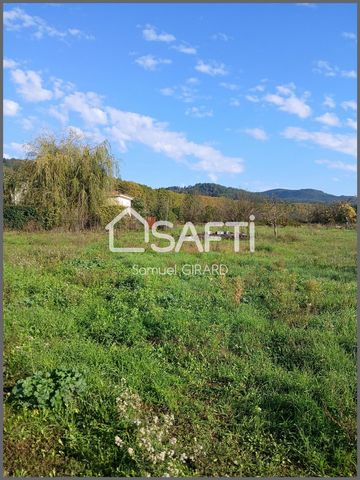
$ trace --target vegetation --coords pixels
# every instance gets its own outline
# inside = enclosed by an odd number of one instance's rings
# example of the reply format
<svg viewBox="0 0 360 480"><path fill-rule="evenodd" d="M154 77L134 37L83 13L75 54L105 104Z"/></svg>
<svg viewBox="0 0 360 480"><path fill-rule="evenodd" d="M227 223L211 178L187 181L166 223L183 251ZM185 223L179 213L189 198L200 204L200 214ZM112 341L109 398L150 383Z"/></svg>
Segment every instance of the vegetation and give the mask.
<svg viewBox="0 0 360 480"><path fill-rule="evenodd" d="M252 199L259 197L267 199L273 199L283 201L298 203L330 203L349 202L355 205L356 201L356 197L342 195L338 196L325 193L319 190L311 189L290 190L288 189L274 189L261 192L248 192L242 189L230 187L226 187L215 183L198 183L193 186L181 187L169 187L170 190L180 193L210 196L217 197L224 197L236 200L244 196L247 196Z"/></svg>
<svg viewBox="0 0 360 480"><path fill-rule="evenodd" d="M214 184L198 184L193 187L163 189L153 189L147 186L113 177L113 160L106 143L93 147L83 143L71 134L65 138L58 140L52 137L42 137L36 140L33 147L31 157L35 161L22 161L8 160L4 168L4 197L6 209L5 228L27 229L60 227L80 230L104 226L119 212L108 204L108 193L113 189L133 197L133 206L142 216L176 223L190 221L197 223L203 223L211 221L246 221L251 213L255 215L257 224L271 224L276 237L278 225L294 225L314 223L325 224L345 224L351 227L356 221L356 205L351 204L351 198L330 196L326 194L320 197L324 203L299 203L301 195L296 197L293 203L282 201L272 195L264 196ZM24 221L19 219L20 211L19 207L36 209L36 222L30 218L30 226L25 222L26 214L22 215ZM319 197L312 195L313 200Z"/></svg>
<svg viewBox="0 0 360 480"><path fill-rule="evenodd" d="M225 476L356 476L356 234L354 230L311 226L280 227L277 240L268 226L256 226L256 253L233 253L231 241L224 240L212 246L214 251L204 254L196 254L190 242L177 254L156 254L148 249L144 254L114 254L109 252L105 232L73 232L5 233L4 307L5 329L5 408L4 453L5 475L16 476ZM181 266L195 263L202 266L222 263L228 266L228 275L186 275ZM133 264L143 268L178 267L177 275L134 275ZM124 232L122 242L140 242L141 232Z"/></svg>
<svg viewBox="0 0 360 480"><path fill-rule="evenodd" d="M99 210L104 204L112 186L112 180L113 160L109 150L109 146L105 143L93 147L79 140L74 133L70 132L69 134L59 139L51 135L38 137L29 148L29 158L34 161L27 161L19 168L14 168L10 175L5 175L5 198L8 202L17 197L18 201L25 205L36 207L45 213L47 217L52 219L51 226L62 226L72 229L82 229L95 226L99 220Z"/></svg>

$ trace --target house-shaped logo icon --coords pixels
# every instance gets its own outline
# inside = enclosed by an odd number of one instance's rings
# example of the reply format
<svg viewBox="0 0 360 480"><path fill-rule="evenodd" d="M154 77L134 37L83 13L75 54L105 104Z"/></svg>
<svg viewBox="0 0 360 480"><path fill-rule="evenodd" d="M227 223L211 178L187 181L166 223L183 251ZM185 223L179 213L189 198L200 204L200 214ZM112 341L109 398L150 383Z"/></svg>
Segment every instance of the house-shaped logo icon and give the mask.
<svg viewBox="0 0 360 480"><path fill-rule="evenodd" d="M144 227L144 239L145 243L149 243L149 225L147 221L137 212L131 207L128 207L121 212L110 222L106 225L105 229L109 231L109 247L110 251L115 252L120 252L129 253L134 252L141 253L145 251L145 249L141 247L122 247L122 248L114 246L114 227L124 216L128 215L137 219Z"/></svg>

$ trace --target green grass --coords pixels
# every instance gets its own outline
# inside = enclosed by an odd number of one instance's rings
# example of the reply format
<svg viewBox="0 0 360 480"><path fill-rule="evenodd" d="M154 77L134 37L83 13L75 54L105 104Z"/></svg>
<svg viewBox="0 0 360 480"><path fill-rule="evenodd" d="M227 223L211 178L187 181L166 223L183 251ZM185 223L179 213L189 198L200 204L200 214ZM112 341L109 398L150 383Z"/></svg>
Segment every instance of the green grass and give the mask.
<svg viewBox="0 0 360 480"><path fill-rule="evenodd" d="M6 232L5 237L4 311L5 315L5 474L13 476L141 476L145 475L212 476L356 476L356 234L353 230L307 227L281 229L276 241L268 227L258 227L256 233L256 253L232 253L230 241L213 244L214 252L199 254L188 244L179 254L119 254L108 252L106 233L65 234L56 232L29 234ZM67 407L26 408L11 392L16 382L39 372L48 372L60 368L79 370L86 384L85 392L73 397ZM224 263L229 269L227 276L205 275L189 276L181 273L181 265ZM179 274L174 276L133 275L132 264L162 268L177 265ZM115 436L121 437L122 446L115 445Z"/></svg>

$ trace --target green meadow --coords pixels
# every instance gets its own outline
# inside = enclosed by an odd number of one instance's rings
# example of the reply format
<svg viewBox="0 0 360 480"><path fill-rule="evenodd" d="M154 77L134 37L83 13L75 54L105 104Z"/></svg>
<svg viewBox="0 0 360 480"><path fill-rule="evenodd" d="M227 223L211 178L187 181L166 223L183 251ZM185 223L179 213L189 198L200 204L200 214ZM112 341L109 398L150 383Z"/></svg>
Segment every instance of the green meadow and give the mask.
<svg viewBox="0 0 360 480"><path fill-rule="evenodd" d="M230 239L212 245L212 252L200 254L189 243L178 253L159 254L149 250L140 254L110 253L106 232L69 233L59 232L20 233L6 231L4 252L5 414L4 457L5 476L356 476L356 230L308 226L280 228L277 240L273 237L271 229L265 226L256 228L256 252L251 254L245 241L241 253L233 253ZM188 275L181 267L194 264L205 265L224 264L229 269L226 275L208 274ZM132 266L177 269L176 275L136 274ZM128 233L126 241L139 237L140 233Z"/></svg>

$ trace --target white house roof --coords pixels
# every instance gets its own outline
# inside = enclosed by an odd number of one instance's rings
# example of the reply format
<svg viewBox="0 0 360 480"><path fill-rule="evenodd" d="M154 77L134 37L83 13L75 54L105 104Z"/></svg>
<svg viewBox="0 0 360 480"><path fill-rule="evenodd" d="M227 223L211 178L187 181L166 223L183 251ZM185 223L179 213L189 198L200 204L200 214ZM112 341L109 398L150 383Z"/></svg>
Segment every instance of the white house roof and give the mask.
<svg viewBox="0 0 360 480"><path fill-rule="evenodd" d="M132 197L128 195L117 192L112 192L108 195L111 197L124 198L124 199L133 200L134 197Z"/></svg>

